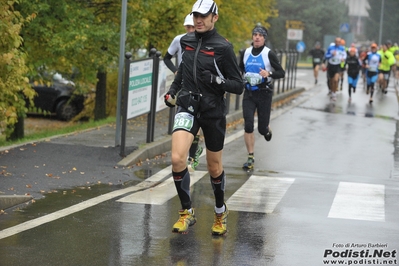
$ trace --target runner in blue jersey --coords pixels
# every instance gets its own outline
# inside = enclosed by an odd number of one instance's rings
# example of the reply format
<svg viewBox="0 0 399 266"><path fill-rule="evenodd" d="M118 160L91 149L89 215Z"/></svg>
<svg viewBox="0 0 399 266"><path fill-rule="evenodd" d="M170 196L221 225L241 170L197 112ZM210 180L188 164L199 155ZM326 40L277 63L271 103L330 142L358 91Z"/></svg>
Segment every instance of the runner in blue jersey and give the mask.
<svg viewBox="0 0 399 266"><path fill-rule="evenodd" d="M338 84L341 70L341 63L345 61L347 54L344 47L341 44L341 40L338 36L335 40L335 45L333 45L329 46L327 52L326 50L325 58L328 63L327 72L327 73L329 79L330 85L329 87L331 91L331 100L334 101L336 100L336 92L338 88Z"/></svg>
<svg viewBox="0 0 399 266"><path fill-rule="evenodd" d="M374 85L376 83L378 76L378 68L381 62L381 55L377 53L377 44L373 43L371 46L371 50L367 55L363 61L366 69L366 73L367 89L366 93L369 94L370 92L370 99L369 101L370 105L373 101Z"/></svg>
<svg viewBox="0 0 399 266"><path fill-rule="evenodd" d="M275 53L265 46L266 39L268 34L267 29L262 26L256 26L252 32L252 46L246 49L239 65L241 71L244 75L246 81L242 105L244 121L244 139L248 153L248 158L242 167L245 169L253 169L254 165L254 147L255 143L254 130L254 117L256 111L258 115L258 132L263 135L266 141L270 141L272 137L272 132L269 126L273 92L273 79L284 78L285 72L281 66L279 61Z"/></svg>

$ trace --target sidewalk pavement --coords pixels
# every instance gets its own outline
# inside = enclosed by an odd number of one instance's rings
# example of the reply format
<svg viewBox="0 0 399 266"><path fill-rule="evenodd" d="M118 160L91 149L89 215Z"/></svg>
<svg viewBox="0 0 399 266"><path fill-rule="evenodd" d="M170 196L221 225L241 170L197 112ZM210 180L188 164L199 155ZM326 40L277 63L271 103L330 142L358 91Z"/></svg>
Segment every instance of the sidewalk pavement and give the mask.
<svg viewBox="0 0 399 266"><path fill-rule="evenodd" d="M169 107L156 114L154 142L146 144L147 134L147 115L139 116L128 121L126 136L126 148L124 153L128 154L124 159L120 155L120 147L115 147L116 126L112 124L85 131L68 134L40 140L34 142L0 148L0 176L5 176L3 184L0 190L0 210L4 210L31 200L34 193L24 193L24 184L15 184L9 179L36 175L46 176L47 180L27 181L16 181L20 182L39 184L44 187L43 182L49 183L48 188L40 189L41 194L46 189L50 189L54 182L50 181L48 177L62 179L63 184L55 183L58 189L82 185L91 181L81 171L79 176L66 176L66 167L83 169L90 164L93 168L86 169L86 173L97 172L97 176L106 176L95 180L100 183L106 180L110 183L125 182L133 178L131 174L123 171L131 166L165 153L171 150L171 135L167 135L168 127ZM313 77L309 74L312 70L301 70L307 72L306 77L298 78L296 88L284 93L273 97L273 103L276 109L295 98L303 92L313 87ZM242 118L242 109L230 112L227 116L227 124L232 124ZM63 170L62 174L53 169L49 175L49 165L56 165ZM29 165L41 170L40 174L35 173L25 165ZM26 150L32 149L32 145L34 149L35 156L27 156ZM120 168L120 172L108 173L110 166L115 169ZM41 165L41 161L37 161L42 156L48 162ZM112 179L114 176L118 176L118 180ZM127 176L124 180L119 176ZM241 125L238 130L243 130ZM64 161L72 161L68 164ZM70 169L68 173L74 172ZM40 143L44 144L38 147ZM34 185L25 185L30 187Z"/></svg>

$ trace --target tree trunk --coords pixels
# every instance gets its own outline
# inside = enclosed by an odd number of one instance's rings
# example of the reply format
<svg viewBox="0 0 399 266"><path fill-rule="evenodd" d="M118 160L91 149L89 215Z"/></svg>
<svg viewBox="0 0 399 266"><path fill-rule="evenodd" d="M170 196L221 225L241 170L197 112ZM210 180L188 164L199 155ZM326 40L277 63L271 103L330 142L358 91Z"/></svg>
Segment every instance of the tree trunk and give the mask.
<svg viewBox="0 0 399 266"><path fill-rule="evenodd" d="M21 116L18 116L18 120L16 124L13 125L13 132L7 138L7 140L11 141L20 139L24 138L24 119L23 115L19 115Z"/></svg>
<svg viewBox="0 0 399 266"><path fill-rule="evenodd" d="M97 120L105 119L106 117L106 76L108 74L104 71L98 70L97 75L98 81L96 85L95 110L94 108L94 119Z"/></svg>

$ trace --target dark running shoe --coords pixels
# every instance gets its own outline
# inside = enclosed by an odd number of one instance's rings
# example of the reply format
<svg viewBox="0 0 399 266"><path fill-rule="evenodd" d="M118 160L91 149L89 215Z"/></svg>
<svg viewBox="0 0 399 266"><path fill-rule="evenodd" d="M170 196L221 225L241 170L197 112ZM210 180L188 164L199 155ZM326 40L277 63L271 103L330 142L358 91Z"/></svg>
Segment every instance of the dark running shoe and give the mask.
<svg viewBox="0 0 399 266"><path fill-rule="evenodd" d="M269 130L268 128L269 131L264 135L264 137L266 141L270 141L272 138L272 131L269 126Z"/></svg>

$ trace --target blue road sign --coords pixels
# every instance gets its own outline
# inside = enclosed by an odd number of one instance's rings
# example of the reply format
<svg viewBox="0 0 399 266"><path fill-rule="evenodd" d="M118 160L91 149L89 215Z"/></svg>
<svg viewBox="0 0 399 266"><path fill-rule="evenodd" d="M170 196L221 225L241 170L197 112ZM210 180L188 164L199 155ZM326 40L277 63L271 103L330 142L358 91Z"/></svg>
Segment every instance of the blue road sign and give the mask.
<svg viewBox="0 0 399 266"><path fill-rule="evenodd" d="M300 53L304 52L304 51L306 47L305 43L303 41L299 41L296 46L297 51Z"/></svg>
<svg viewBox="0 0 399 266"><path fill-rule="evenodd" d="M348 23L344 23L340 25L340 29L339 31L343 33L348 33L350 30L350 25Z"/></svg>

